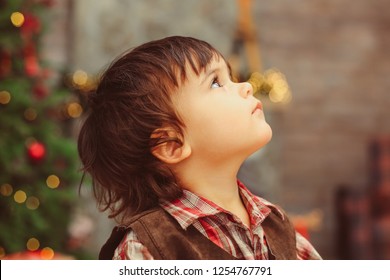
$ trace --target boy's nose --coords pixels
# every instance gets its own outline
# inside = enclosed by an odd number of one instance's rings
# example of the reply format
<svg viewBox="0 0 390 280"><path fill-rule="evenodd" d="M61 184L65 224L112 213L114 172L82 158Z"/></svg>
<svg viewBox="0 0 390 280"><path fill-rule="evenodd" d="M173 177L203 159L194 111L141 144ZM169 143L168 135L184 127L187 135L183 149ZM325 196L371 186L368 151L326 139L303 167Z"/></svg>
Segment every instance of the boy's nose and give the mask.
<svg viewBox="0 0 390 280"><path fill-rule="evenodd" d="M253 95L253 89L252 85L248 82L242 82L244 83L240 83L240 92L239 92L242 97L245 98L250 97L248 96Z"/></svg>

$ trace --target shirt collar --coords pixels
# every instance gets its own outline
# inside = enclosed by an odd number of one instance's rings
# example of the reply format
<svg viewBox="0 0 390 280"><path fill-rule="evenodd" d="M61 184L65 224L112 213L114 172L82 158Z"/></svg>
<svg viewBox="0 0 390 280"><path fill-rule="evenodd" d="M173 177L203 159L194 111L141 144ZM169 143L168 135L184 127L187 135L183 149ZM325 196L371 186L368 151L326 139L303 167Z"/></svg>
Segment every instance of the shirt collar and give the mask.
<svg viewBox="0 0 390 280"><path fill-rule="evenodd" d="M182 228L186 229L197 220L204 217L216 215L220 213L224 213L227 215L232 215L231 213L211 201L197 195L187 190L183 190L183 194L181 197L170 202L164 201L160 203L161 207L166 211L174 218L175 218ZM244 184L237 180L237 183L242 200L251 218L251 224L256 225L261 224L269 214L272 208L276 209L278 214L283 218L283 213L280 212L275 205L261 198L254 195L246 188Z"/></svg>
<svg viewBox="0 0 390 280"><path fill-rule="evenodd" d="M240 190L240 193L247 211L254 216L259 218L261 224L268 214L272 211L277 215L284 220L284 215L282 211L275 205L261 197L253 195L246 187L242 182L238 180L237 183Z"/></svg>

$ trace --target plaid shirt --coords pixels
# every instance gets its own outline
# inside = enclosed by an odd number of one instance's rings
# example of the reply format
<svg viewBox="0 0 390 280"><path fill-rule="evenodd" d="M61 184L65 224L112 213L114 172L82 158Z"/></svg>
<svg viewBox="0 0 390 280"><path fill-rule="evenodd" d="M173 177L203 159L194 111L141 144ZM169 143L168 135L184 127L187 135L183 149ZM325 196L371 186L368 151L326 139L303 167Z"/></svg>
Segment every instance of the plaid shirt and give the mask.
<svg viewBox="0 0 390 280"><path fill-rule="evenodd" d="M242 183L238 181L240 195L249 214L251 226L250 229L242 223L238 217L228 211L223 209L214 203L191 192L185 190L182 197L171 202L164 202L159 205L175 219L185 231L191 224L206 237L220 247L238 259L245 259L250 260L255 259L264 260L268 259L268 247L261 224L271 211L270 207L275 208L277 213L284 219L283 213L277 209L277 207L265 200L252 194ZM128 259L139 260L152 258L147 250L138 239L135 232L130 230L115 251L113 259L122 260ZM299 259L321 259L320 255L306 239L298 233L296 233L297 255Z"/></svg>

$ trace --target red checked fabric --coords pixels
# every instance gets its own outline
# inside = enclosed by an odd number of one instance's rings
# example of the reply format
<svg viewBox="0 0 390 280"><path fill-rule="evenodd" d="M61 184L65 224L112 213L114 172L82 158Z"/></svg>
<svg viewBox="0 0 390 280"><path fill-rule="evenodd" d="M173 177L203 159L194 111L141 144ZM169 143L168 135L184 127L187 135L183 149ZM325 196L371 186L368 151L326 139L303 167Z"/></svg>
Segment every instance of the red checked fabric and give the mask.
<svg viewBox="0 0 390 280"><path fill-rule="evenodd" d="M238 259L245 259L250 260L257 259L261 260L268 259L268 249L267 244L261 224L271 211L270 207L277 209L273 204L259 197L253 195L242 183L238 181L239 190L243 201L248 212L251 218L251 228L246 227L237 216L223 209L214 203L208 200L198 196L191 192L184 190L184 194L181 198L171 202L165 202L160 205L173 217L174 217L184 230L191 225L197 229L205 236L217 245ZM122 260L130 259L135 260L152 259L147 249L142 245L133 231L129 231L115 251L113 259ZM297 254L298 258L303 260L310 259L321 259L320 255L306 239L298 233L296 233L297 241ZM278 210L278 212L283 219L283 214Z"/></svg>

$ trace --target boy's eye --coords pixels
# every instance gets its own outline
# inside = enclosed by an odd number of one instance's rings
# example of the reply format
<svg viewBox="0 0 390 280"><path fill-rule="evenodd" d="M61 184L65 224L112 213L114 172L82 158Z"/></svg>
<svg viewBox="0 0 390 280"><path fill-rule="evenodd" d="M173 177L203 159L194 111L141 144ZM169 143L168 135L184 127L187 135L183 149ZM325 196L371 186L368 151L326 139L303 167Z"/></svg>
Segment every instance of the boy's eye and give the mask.
<svg viewBox="0 0 390 280"><path fill-rule="evenodd" d="M218 88L223 86L219 83L219 82L217 78L216 78L214 79L213 80L211 86L211 88Z"/></svg>

